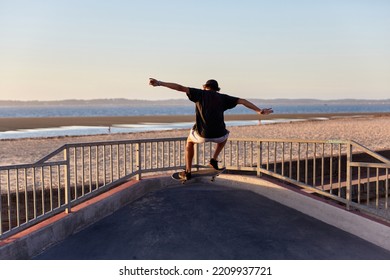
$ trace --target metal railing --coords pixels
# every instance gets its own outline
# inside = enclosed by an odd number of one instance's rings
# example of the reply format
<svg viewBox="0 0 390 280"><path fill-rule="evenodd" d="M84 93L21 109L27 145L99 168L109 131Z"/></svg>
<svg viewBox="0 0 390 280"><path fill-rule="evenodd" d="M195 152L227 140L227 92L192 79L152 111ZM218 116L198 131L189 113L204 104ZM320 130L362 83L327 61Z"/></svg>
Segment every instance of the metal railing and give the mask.
<svg viewBox="0 0 390 280"><path fill-rule="evenodd" d="M186 138L153 139L67 144L33 164L5 166L0 167L0 238L4 238L63 211L69 212L76 205L132 178L140 180L143 174L155 174L184 168L185 163L184 159ZM220 157L223 166L232 171L253 172L259 176L266 174L346 204L347 208L356 207L372 212L388 219L389 199L388 186L390 164L389 160L352 141L322 141L267 139L242 139L229 139ZM196 145L194 168L205 166L213 153L214 143Z"/></svg>
<svg viewBox="0 0 390 280"><path fill-rule="evenodd" d="M348 208L355 207L390 220L389 205L389 180L390 160L353 141L326 140L328 141L288 139L232 139L227 144L223 153L223 160L228 169L234 170L255 171L258 176L265 174L303 188L308 192L317 193L342 203Z"/></svg>

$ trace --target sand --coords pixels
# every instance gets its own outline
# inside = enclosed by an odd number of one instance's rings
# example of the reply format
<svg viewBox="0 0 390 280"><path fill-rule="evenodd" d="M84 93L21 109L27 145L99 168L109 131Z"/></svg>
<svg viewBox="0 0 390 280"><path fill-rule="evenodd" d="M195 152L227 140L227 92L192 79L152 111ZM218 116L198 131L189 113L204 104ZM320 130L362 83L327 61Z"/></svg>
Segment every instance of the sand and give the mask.
<svg viewBox="0 0 390 280"><path fill-rule="evenodd" d="M290 122L271 124L264 124L252 126L229 127L231 139L244 137L253 138L265 138L327 140L353 140L373 150L390 150L390 114L386 114L362 114L356 115L352 114L334 115L283 115L284 118L304 118L309 120L297 122ZM111 134L88 136L79 136L0 140L0 166L8 165L32 163L67 143L77 143L103 141L172 137L186 137L189 129L178 129L180 130ZM11 119L0 119L0 130L50 127L64 125L106 125L126 123L192 121L194 116L154 116L150 117L69 118ZM228 120L247 120L254 119L254 116L244 115L240 116L228 116ZM317 117L325 117L329 120L312 120ZM267 118L280 118L280 115L273 115Z"/></svg>
<svg viewBox="0 0 390 280"><path fill-rule="evenodd" d="M10 131L20 129L49 128L51 127L68 126L110 126L124 124L160 123L191 122L195 120L195 115L162 115L160 116L124 116L102 117L59 117L43 118L39 117L23 118L0 118L0 131ZM255 114L225 115L225 120L255 120L282 119L317 118L319 117L332 118L337 115L332 114L273 114L265 116L259 116ZM351 113L337 114L338 116L347 117L354 116L357 114ZM364 116L371 117L373 113L367 114L358 114ZM384 115L390 115L390 112ZM376 115L383 115L381 114L375 114Z"/></svg>

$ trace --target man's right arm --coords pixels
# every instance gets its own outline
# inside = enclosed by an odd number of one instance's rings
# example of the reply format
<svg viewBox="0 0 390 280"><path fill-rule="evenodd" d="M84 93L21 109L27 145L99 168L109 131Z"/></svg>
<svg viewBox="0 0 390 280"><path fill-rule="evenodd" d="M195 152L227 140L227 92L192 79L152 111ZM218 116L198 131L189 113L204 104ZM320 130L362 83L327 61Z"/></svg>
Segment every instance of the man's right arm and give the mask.
<svg viewBox="0 0 390 280"><path fill-rule="evenodd" d="M157 86L161 86L166 87L170 89L175 90L182 92L188 93L189 92L189 88L176 83L166 82L160 81L153 78L150 78L150 80L149 84L155 87Z"/></svg>

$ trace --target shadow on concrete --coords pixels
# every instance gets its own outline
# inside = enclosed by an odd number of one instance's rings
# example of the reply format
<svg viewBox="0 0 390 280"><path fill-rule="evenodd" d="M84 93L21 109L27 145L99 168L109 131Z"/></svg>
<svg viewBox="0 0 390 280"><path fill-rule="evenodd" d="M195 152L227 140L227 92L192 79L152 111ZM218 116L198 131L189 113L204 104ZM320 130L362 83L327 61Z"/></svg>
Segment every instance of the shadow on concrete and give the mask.
<svg viewBox="0 0 390 280"><path fill-rule="evenodd" d="M34 259L85 259L89 260L102 259L106 260L133 259L181 259L186 260L209 259L269 259L276 260L285 259L290 260L377 259L390 259L390 252L357 237L248 190L241 190L234 188L222 187L216 184L195 183L177 187L159 190L146 195L87 228L71 236L62 242L46 250Z"/></svg>

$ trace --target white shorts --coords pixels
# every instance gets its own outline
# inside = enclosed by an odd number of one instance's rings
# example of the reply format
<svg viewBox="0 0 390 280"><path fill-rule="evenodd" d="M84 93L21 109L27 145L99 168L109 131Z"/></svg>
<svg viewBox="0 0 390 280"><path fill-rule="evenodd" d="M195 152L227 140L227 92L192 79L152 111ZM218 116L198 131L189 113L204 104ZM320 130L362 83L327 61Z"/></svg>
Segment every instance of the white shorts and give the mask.
<svg viewBox="0 0 390 280"><path fill-rule="evenodd" d="M204 138L199 135L194 129L191 129L188 139L190 142L197 143L212 142L217 143L221 143L227 140L229 136L229 132L228 130L227 134L221 137L217 138Z"/></svg>

